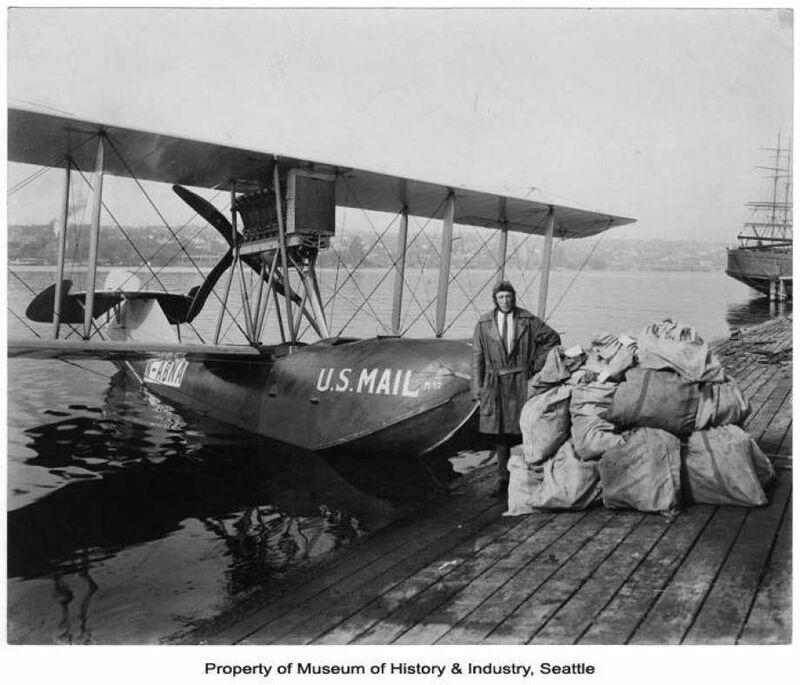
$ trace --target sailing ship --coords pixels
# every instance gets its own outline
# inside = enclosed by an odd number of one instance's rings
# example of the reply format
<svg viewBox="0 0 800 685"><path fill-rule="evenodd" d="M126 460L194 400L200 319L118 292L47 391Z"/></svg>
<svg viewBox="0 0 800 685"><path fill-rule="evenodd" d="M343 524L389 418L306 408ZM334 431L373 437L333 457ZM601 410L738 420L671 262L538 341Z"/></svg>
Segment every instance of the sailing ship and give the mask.
<svg viewBox="0 0 800 685"><path fill-rule="evenodd" d="M779 135L777 147L767 149L774 154L772 165L756 167L770 171L771 196L768 200L746 203L753 211L752 220L744 224L744 231L738 235L738 246L727 250L727 274L766 295L773 301L787 301L792 299L792 145L783 149Z"/></svg>

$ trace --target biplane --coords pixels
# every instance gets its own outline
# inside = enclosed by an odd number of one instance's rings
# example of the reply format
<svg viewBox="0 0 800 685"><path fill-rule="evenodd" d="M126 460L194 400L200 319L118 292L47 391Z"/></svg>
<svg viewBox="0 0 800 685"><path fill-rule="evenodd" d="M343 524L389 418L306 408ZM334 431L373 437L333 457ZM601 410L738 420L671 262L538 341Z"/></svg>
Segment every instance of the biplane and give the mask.
<svg viewBox="0 0 800 685"><path fill-rule="evenodd" d="M466 425L477 410L470 393L470 341L445 338L454 224L498 230L497 277L503 277L509 232L544 235L538 305L539 316L545 313L553 238L583 238L633 221L627 218L556 204L538 196L523 198L451 186L336 165L24 109L8 109L9 161L64 169L64 197L58 233L58 258L54 284L35 296L25 312L28 319L53 326L51 336L9 341L9 356L48 359L94 358L112 361L159 398L190 411L284 443L321 453L344 449L364 451L376 456L394 454L421 455L439 447ZM229 248L201 282L186 294L144 289L129 275L98 284L98 246L105 174L172 184L175 193L220 234ZM336 207L355 207L393 214L399 221L390 331L371 338L345 337L331 332L317 276L317 258L336 234ZM408 286L404 276L409 216L441 222L434 329L430 339L402 336L400 321ZM77 169L92 170L91 224L84 290L74 290L65 275L65 249L71 172ZM242 290L239 324L246 342L233 345L221 339L223 317L232 317L232 284L243 284L246 271L257 287ZM212 299L218 300L219 314L212 339L187 343L182 333ZM223 190L231 198L228 215L189 187ZM280 331L280 343L264 343L264 331L268 308ZM315 339L300 340L305 330Z"/></svg>

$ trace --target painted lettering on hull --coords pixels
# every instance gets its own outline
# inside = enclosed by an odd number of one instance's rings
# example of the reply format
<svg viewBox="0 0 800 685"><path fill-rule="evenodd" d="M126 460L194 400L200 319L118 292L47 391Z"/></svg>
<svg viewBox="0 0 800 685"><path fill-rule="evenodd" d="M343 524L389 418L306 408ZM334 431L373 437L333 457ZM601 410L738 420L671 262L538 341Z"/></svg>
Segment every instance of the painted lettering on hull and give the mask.
<svg viewBox="0 0 800 685"><path fill-rule="evenodd" d="M146 382L178 388L179 388L188 367L189 362L185 359L179 358L180 359L160 360L153 360L147 361L142 379Z"/></svg>
<svg viewBox="0 0 800 685"><path fill-rule="evenodd" d="M420 383L411 369L373 368L356 370L349 368L339 369L328 367L324 367L320 370L315 389L320 392L354 392L364 394L385 395L414 398L419 397L420 389L434 389L430 382ZM441 383L437 383L437 387L441 387Z"/></svg>

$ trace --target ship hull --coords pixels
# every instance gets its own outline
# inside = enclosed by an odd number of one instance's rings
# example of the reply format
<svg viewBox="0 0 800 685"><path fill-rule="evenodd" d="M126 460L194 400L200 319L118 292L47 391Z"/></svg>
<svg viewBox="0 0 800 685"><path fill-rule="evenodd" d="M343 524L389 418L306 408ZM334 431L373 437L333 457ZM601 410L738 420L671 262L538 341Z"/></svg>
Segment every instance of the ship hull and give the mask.
<svg viewBox="0 0 800 685"><path fill-rule="evenodd" d="M783 282L787 299L792 299L792 251L783 251L754 248L728 249L726 274L765 295L770 295L772 285L777 282Z"/></svg>

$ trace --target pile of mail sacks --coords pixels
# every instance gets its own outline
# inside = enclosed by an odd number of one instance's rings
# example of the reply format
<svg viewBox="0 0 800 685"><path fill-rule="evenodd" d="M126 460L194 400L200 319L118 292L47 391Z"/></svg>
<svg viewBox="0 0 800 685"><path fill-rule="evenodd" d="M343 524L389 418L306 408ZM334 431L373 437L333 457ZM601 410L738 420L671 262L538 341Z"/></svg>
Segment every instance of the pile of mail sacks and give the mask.
<svg viewBox="0 0 800 685"><path fill-rule="evenodd" d="M519 515L542 509L583 509L597 504L674 516L685 502L755 506L767 504L765 489L775 476L772 464L741 426L751 409L741 390L693 328L668 319L648 325L636 339L627 335L597 334L588 346L551 349L543 369L528 382L528 398L519 421L523 437L523 455L514 454L509 461L508 515Z"/></svg>

